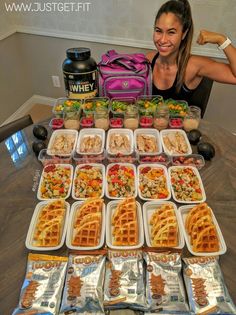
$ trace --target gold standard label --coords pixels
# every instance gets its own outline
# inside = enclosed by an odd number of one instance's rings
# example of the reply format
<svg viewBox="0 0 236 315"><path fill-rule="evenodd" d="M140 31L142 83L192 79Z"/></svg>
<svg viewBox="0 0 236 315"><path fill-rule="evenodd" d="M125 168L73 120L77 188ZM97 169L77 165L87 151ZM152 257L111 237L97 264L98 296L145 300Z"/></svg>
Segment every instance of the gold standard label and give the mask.
<svg viewBox="0 0 236 315"><path fill-rule="evenodd" d="M92 71L83 73L71 73L63 71L64 75L65 86L67 93L68 98L73 98L77 99L90 98L97 96L98 91L97 80L98 75L97 70Z"/></svg>

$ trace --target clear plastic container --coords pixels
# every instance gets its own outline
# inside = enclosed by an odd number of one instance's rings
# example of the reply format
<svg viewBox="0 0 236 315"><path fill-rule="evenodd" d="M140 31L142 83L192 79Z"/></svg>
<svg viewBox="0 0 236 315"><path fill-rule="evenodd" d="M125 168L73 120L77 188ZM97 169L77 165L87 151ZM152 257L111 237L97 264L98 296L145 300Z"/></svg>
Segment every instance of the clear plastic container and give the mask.
<svg viewBox="0 0 236 315"><path fill-rule="evenodd" d="M139 124L141 128L151 128L153 125L153 120L154 120L152 116L152 115L147 114L149 115L145 116L147 115L142 115L139 119Z"/></svg>
<svg viewBox="0 0 236 315"><path fill-rule="evenodd" d="M65 108L64 111L64 127L67 129L72 129L79 130L80 126L80 117L81 111L80 109L70 108Z"/></svg>
<svg viewBox="0 0 236 315"><path fill-rule="evenodd" d="M123 118L119 117L112 117L114 118L110 118L110 128L123 128L124 123L123 122Z"/></svg>
<svg viewBox="0 0 236 315"><path fill-rule="evenodd" d="M97 110L95 109L109 109L109 106L110 102L109 98L105 97L95 97L93 98L89 98L84 100L83 109L86 112L93 112Z"/></svg>
<svg viewBox="0 0 236 315"><path fill-rule="evenodd" d="M38 159L42 164L44 166L51 164L72 164L72 155L64 157L62 156L52 155L48 155L47 153L47 149L42 149L44 150L41 150L38 156Z"/></svg>
<svg viewBox="0 0 236 315"><path fill-rule="evenodd" d="M202 155L196 154L189 154L191 155L183 156L172 156L171 158L171 162L173 166L183 165L188 166L194 166L199 170L203 168L205 164L205 161Z"/></svg>
<svg viewBox="0 0 236 315"><path fill-rule="evenodd" d="M152 154L144 155L138 155L138 163L141 164L148 163L148 164L152 163L156 163L161 164L167 166L169 165L171 161L171 157L165 153L159 153L161 154L156 154L150 155Z"/></svg>
<svg viewBox="0 0 236 315"><path fill-rule="evenodd" d="M136 99L132 97L119 97L117 98L113 98L111 99L110 108L112 113L114 117L123 117L124 114L127 108L127 106L134 105L135 105L136 101Z"/></svg>
<svg viewBox="0 0 236 315"><path fill-rule="evenodd" d="M94 114L95 128L100 128L105 130L105 131L109 129L109 113L107 108L96 108Z"/></svg>
<svg viewBox="0 0 236 315"><path fill-rule="evenodd" d="M188 132L194 129L198 129L200 123L201 117L201 110L199 107L195 106L189 106L187 113L184 118L183 123L183 127L186 132Z"/></svg>
<svg viewBox="0 0 236 315"><path fill-rule="evenodd" d="M104 150L99 154L80 154L75 151L73 154L73 159L75 162L75 164L95 163L103 163L106 158L106 151Z"/></svg>
<svg viewBox="0 0 236 315"><path fill-rule="evenodd" d="M124 127L128 129L134 130L138 128L139 124L139 118L138 109L136 105L128 105L124 114Z"/></svg>
<svg viewBox="0 0 236 315"><path fill-rule="evenodd" d="M62 129L64 125L64 119L62 118L52 118L49 123L49 127L53 130Z"/></svg>
<svg viewBox="0 0 236 315"><path fill-rule="evenodd" d="M63 115L64 109L70 110L69 109L77 110L81 109L83 101L82 100L66 98L60 98L56 100L56 103L53 108L53 113L56 118L63 118Z"/></svg>
<svg viewBox="0 0 236 315"><path fill-rule="evenodd" d="M83 128L89 128L93 127L94 123L94 116L92 115L88 115L90 116L82 116L80 120L80 126Z"/></svg>
<svg viewBox="0 0 236 315"><path fill-rule="evenodd" d="M143 116L144 114L145 116L147 115L146 111L147 112L153 116L156 110L157 106L158 106L164 103L163 97L159 95L153 95L149 96L142 96L138 97L137 101L137 105L139 110L139 114Z"/></svg>
<svg viewBox="0 0 236 315"><path fill-rule="evenodd" d="M157 107L154 116L154 128L156 128L158 130L162 130L168 128L169 120L169 111L168 106L167 106L163 104L158 106Z"/></svg>
<svg viewBox="0 0 236 315"><path fill-rule="evenodd" d="M108 163L135 163L137 160L137 153L135 150L134 152L128 155L121 154L117 154L117 155L107 153L107 159Z"/></svg>

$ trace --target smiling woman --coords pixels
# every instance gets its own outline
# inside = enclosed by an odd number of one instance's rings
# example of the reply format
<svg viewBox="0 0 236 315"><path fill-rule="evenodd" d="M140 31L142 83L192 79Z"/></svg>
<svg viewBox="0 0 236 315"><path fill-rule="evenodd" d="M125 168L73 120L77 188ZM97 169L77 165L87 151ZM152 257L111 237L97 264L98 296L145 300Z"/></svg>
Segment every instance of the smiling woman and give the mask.
<svg viewBox="0 0 236 315"><path fill-rule="evenodd" d="M200 33L197 41L200 46L208 43L217 44L221 50L223 50L228 60L228 64L217 62L209 58L205 57L190 55L193 35L193 23L191 9L188 0L170 0L162 5L156 16L154 28L153 40L157 50L146 55L152 65L153 77L153 95L161 95L165 98L171 98L185 100L191 103L191 98L204 77L206 77L212 80L223 83L236 84L236 48L232 45L230 40L224 35L203 30Z"/></svg>

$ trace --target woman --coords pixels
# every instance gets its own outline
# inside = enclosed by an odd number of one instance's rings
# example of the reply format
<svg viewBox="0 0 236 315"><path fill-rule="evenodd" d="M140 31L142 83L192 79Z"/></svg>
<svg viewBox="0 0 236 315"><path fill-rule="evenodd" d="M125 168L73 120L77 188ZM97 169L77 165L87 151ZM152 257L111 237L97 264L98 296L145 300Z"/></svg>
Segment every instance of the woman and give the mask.
<svg viewBox="0 0 236 315"><path fill-rule="evenodd" d="M201 31L197 41L201 45L208 43L216 44L224 51L229 63L227 64L215 61L207 57L190 55L193 33L193 24L191 10L190 6L187 0L170 0L162 5L156 16L154 30L153 38L157 51L151 52L146 55L152 65L153 77L153 95L161 95L165 98L172 98L181 100L185 100L191 103L191 98L199 85L203 77L209 78L215 81L223 83L236 84L236 49L224 35L203 30Z"/></svg>

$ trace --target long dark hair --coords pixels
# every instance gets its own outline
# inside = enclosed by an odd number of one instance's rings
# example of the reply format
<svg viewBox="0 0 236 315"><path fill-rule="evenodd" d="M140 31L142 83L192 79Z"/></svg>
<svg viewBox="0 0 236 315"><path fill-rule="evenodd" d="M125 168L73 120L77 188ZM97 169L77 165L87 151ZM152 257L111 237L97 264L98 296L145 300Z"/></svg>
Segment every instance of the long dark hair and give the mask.
<svg viewBox="0 0 236 315"><path fill-rule="evenodd" d="M183 27L183 33L187 31L187 33L183 40L182 40L179 48L179 52L177 58L177 69L178 67L177 75L177 79L176 90L179 92L182 85L184 81L184 77L188 61L190 56L193 34L193 23L191 9L190 5L188 0L170 0L162 5L157 14L155 20L155 25L160 16L164 13L172 13L176 15L179 19Z"/></svg>

